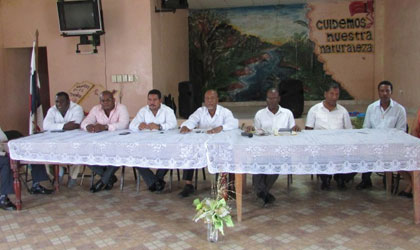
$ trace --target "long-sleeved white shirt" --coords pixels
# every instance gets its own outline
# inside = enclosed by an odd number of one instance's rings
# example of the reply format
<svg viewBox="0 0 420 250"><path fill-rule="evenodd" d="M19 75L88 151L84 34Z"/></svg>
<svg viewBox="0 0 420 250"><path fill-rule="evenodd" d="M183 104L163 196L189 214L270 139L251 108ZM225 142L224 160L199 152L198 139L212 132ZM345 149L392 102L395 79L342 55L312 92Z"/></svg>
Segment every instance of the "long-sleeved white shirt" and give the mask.
<svg viewBox="0 0 420 250"><path fill-rule="evenodd" d="M63 129L63 126L67 123L73 121L78 124L79 124L83 121L84 114L83 110L81 106L73 102L70 102L70 105L64 117L62 115L55 105L51 107L48 111L46 116L43 122L43 129L46 130L58 130Z"/></svg>
<svg viewBox="0 0 420 250"><path fill-rule="evenodd" d="M139 125L144 122L148 124L153 123L161 125L162 130L167 130L176 128L177 122L174 112L171 108L163 104L162 103L155 117L149 106L142 107L138 112L135 118L130 122L129 129L133 131L139 131Z"/></svg>
<svg viewBox="0 0 420 250"><path fill-rule="evenodd" d="M376 101L368 106L365 117L363 128L396 128L401 130L406 131L407 121L405 108L401 105L391 99L389 107L384 111L380 104L380 100Z"/></svg>
<svg viewBox="0 0 420 250"><path fill-rule="evenodd" d="M295 121L292 113L289 109L283 108L280 105L276 114L273 114L267 107L258 111L255 116L254 121L254 127L257 129L261 129L269 133L273 133L273 131L277 131L280 129L292 129L295 125Z"/></svg>
<svg viewBox="0 0 420 250"><path fill-rule="evenodd" d="M324 107L323 101L311 107L308 113L305 126L315 129L352 129L352 125L348 111L342 106L337 103L336 108L331 111Z"/></svg>
<svg viewBox="0 0 420 250"><path fill-rule="evenodd" d="M199 128L200 129L211 129L219 126L223 126L223 130L230 130L238 128L238 120L234 118L231 111L217 104L215 115L211 117L207 108L203 107L198 108L194 113L189 116L188 120L181 124L181 127L185 126L189 129Z"/></svg>
<svg viewBox="0 0 420 250"><path fill-rule="evenodd" d="M1 128L0 129L0 142L4 142L8 141L8 139L4 132L3 132ZM4 156L6 155L5 150L3 147L4 146L0 144L0 156Z"/></svg>

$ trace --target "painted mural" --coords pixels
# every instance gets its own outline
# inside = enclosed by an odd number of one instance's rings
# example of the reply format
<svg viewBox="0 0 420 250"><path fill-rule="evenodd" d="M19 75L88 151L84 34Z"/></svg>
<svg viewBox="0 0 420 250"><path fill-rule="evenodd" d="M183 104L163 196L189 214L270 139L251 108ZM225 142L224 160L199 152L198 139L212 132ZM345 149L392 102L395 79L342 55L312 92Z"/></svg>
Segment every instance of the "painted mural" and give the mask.
<svg viewBox="0 0 420 250"><path fill-rule="evenodd" d="M323 90L327 84L335 80L324 71L324 63L319 61L314 51L316 46L309 38L309 21L306 16L310 9L305 4L296 4L294 5L282 5L225 9L199 10L190 10L189 19L190 79L199 90L204 91L211 88L218 90L220 101L260 101L265 100L265 94L268 88L277 87L288 81L303 84L304 100L323 100ZM354 99L351 95L343 88L340 99Z"/></svg>

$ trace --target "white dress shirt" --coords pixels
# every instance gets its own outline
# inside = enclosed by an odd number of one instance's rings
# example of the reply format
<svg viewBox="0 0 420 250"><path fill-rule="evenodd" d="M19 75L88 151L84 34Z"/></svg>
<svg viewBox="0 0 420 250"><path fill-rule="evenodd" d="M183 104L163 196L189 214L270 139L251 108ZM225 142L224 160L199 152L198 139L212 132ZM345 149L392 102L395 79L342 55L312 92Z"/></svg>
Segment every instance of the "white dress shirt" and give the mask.
<svg viewBox="0 0 420 250"><path fill-rule="evenodd" d="M71 101L68 109L64 117L62 115L55 105L51 107L48 111L46 116L43 122L43 129L46 130L59 130L63 129L64 125L69 122L73 121L78 124L80 124L84 118L84 114L83 110L81 106Z"/></svg>
<svg viewBox="0 0 420 250"><path fill-rule="evenodd" d="M324 106L323 101L311 107L308 113L305 126L315 129L352 129L352 125L350 119L348 111L342 106L337 103L336 108L330 111Z"/></svg>
<svg viewBox="0 0 420 250"><path fill-rule="evenodd" d="M401 130L406 131L407 121L405 108L401 105L391 99L389 107L384 111L380 104L380 100L376 101L368 106L363 126L363 128L396 128Z"/></svg>
<svg viewBox="0 0 420 250"><path fill-rule="evenodd" d="M166 130L173 129L177 127L177 121L173 110L169 107L161 103L161 105L155 116L148 106L141 108L138 112L136 116L131 122L128 128L133 131L139 131L139 125L144 122L147 124L152 123L161 125L162 130Z"/></svg>
<svg viewBox="0 0 420 250"><path fill-rule="evenodd" d="M0 129L0 142L4 142L8 141L8 139L4 132L3 132L1 128ZM4 156L6 155L5 150L3 147L4 146L0 144L0 156Z"/></svg>
<svg viewBox="0 0 420 250"><path fill-rule="evenodd" d="M234 118L231 111L217 104L215 115L211 117L207 108L203 106L197 109L194 113L189 116L188 120L181 124L181 127L185 126L189 129L199 128L200 129L211 129L219 126L223 126L223 130L230 130L238 128L238 120Z"/></svg>
<svg viewBox="0 0 420 250"><path fill-rule="evenodd" d="M254 127L257 129L261 129L266 132L271 133L280 129L292 129L295 125L295 121L292 112L288 109L278 106L279 108L275 115L267 107L258 111L255 116L254 121Z"/></svg>

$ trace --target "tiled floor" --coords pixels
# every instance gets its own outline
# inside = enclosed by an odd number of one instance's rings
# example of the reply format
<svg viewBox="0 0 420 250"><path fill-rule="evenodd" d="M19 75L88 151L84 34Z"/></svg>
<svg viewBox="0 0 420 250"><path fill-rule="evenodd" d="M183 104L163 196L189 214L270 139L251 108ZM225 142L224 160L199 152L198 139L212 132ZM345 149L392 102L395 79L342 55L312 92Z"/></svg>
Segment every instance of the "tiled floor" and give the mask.
<svg viewBox="0 0 420 250"><path fill-rule="evenodd" d="M195 223L191 220L195 212L192 202L196 196L180 200L177 195L181 186L175 182L173 193L166 190L161 195L147 192L143 182L139 194L135 190L135 185L131 171L126 171L126 185L123 192L116 188L94 194L88 193L88 182L73 189L62 187L59 193L49 196L33 196L24 191L23 200L24 209L20 212L12 212L0 211L0 249L187 249L327 249L420 249L420 225L413 225L412 199L385 195L380 177L375 177L375 187L369 191L356 191L354 187L359 179L346 191L333 190L328 192L319 191L319 183L308 176L294 176L294 182L287 192L285 176L281 176L274 187L273 192L277 199L273 206L264 209L251 191L244 196L243 223L235 223L235 227L226 229L226 236L219 236L219 243L208 243L206 239L206 226L201 223ZM210 180L199 182L198 197L208 196L210 192ZM232 213L236 214L234 201Z"/></svg>

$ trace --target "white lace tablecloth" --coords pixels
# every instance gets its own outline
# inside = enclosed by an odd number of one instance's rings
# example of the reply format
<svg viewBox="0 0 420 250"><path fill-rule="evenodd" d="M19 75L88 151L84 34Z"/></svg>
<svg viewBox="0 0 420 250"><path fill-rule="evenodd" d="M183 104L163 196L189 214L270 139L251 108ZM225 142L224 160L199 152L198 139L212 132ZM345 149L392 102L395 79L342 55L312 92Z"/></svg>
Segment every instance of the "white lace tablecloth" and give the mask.
<svg viewBox="0 0 420 250"><path fill-rule="evenodd" d="M255 136L251 138L240 136L240 130L228 132L211 137L207 143L208 163L209 172L214 173L221 172L240 173L289 174L324 174L379 171L414 170L420 170L420 139L416 138L396 129L386 130L364 129L360 130L313 130L301 132L297 135L275 136Z"/></svg>
<svg viewBox="0 0 420 250"><path fill-rule="evenodd" d="M155 168L176 168L180 169L201 168L205 167L207 163L205 144L210 135L203 133L199 133L179 134L179 130L166 131L132 132L127 135L118 135L124 131L119 131L95 133L89 133L79 130L57 133L47 132L13 140L8 143L12 160L19 160L71 164L103 165L148 167Z"/></svg>

